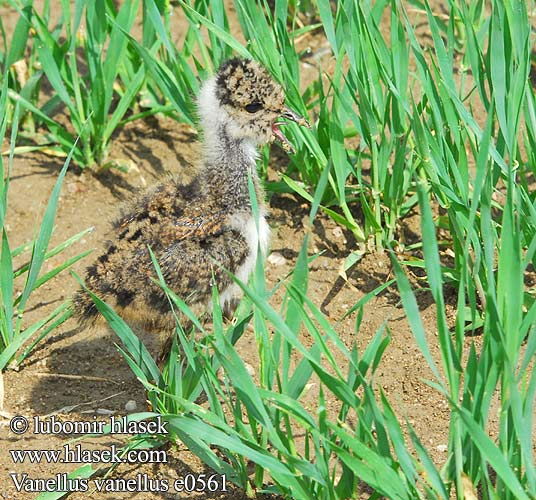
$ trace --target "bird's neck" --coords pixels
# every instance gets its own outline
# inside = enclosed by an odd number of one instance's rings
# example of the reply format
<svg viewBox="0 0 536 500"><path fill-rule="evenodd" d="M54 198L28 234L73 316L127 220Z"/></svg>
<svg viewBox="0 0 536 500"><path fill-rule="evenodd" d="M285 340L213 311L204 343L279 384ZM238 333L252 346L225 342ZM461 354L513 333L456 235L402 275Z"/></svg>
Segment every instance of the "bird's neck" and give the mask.
<svg viewBox="0 0 536 500"><path fill-rule="evenodd" d="M256 169L257 151L255 145L247 140L236 138L224 123L212 124L209 129L205 129L204 142L203 174L205 178L205 185L217 196L221 196L224 203L238 207L250 208L249 179L251 179L258 198L261 194L260 183ZM262 199L257 199L260 204Z"/></svg>
<svg viewBox="0 0 536 500"><path fill-rule="evenodd" d="M255 145L248 140L235 137L224 122L217 122L205 127L204 134L203 157L201 171L204 186L215 196L221 199L223 204L240 208L250 209L249 178L252 182L258 197L258 202L263 202L259 198L261 194L260 183L256 169L257 151Z"/></svg>
<svg viewBox="0 0 536 500"><path fill-rule="evenodd" d="M214 77L205 82L202 86L198 102L198 108L202 126L204 139L202 169L203 183L212 194L220 199L223 204L241 209L251 209L249 190L248 186L250 177L257 193L258 202L262 204L262 193L256 168L257 152L254 140L241 136L240 131L233 130L232 121L221 106L216 94L216 83Z"/></svg>

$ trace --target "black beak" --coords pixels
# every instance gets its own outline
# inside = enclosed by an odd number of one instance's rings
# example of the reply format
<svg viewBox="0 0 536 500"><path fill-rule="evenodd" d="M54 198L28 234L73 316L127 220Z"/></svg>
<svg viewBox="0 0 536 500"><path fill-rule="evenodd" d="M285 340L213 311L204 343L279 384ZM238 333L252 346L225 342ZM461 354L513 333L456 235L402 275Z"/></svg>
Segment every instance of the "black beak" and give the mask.
<svg viewBox="0 0 536 500"><path fill-rule="evenodd" d="M310 129L310 125L306 119L291 109L289 107L285 106L281 115L283 117L293 121L299 125L300 126L304 126Z"/></svg>
<svg viewBox="0 0 536 500"><path fill-rule="evenodd" d="M272 125L272 140L276 140L280 142L282 147L286 152L291 154L295 152L294 148L284 135L279 128L279 125L284 125L286 122L277 122ZM310 128L310 126L306 119L291 109L285 106L281 114L281 117L286 118L293 121L299 125L304 127Z"/></svg>

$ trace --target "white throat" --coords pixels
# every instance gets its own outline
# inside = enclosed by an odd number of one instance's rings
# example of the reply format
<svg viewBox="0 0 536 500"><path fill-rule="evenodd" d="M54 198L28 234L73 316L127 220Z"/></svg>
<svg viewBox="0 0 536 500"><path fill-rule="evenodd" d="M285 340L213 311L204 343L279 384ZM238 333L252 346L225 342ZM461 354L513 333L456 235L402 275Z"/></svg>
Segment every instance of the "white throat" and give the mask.
<svg viewBox="0 0 536 500"><path fill-rule="evenodd" d="M204 133L204 147L205 161L212 165L220 165L228 169L229 163L236 168L236 162L246 163L255 184L259 182L256 169L257 151L257 143L252 139L241 136L238 129L225 109L221 106L216 94L216 81L214 77L204 83L199 94L198 105L198 110ZM248 256L236 271L236 275L241 281L246 282L254 269L259 249L263 257L267 256L270 234L270 229L266 220L266 209L263 200L258 200L259 206L259 221L255 220L253 214L239 210L230 216L227 223L231 228L239 232L245 239L249 248ZM242 294L240 288L234 283L220 292L220 302L224 308Z"/></svg>
<svg viewBox="0 0 536 500"><path fill-rule="evenodd" d="M222 161L222 154L228 154L228 144L222 143L221 130L225 130L229 138L237 140L237 144L246 160L250 165L254 165L258 157L257 146L253 139L241 137L238 128L233 122L226 110L221 106L216 95L216 80L214 76L202 84L198 100L198 111L202 128L204 133L204 150L207 160L212 161Z"/></svg>

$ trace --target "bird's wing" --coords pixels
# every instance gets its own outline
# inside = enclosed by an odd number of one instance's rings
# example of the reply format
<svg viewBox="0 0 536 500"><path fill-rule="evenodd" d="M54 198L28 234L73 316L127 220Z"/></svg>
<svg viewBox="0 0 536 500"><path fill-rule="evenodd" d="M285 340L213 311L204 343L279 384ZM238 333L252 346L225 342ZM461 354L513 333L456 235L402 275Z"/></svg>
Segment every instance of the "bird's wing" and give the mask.
<svg viewBox="0 0 536 500"><path fill-rule="evenodd" d="M134 218L124 221L117 229L117 239L130 243L149 245L154 248L168 246L176 242L186 240L200 240L220 235L226 230L225 223L225 216L220 212L202 215L188 213L180 217L162 216L155 220Z"/></svg>
<svg viewBox="0 0 536 500"><path fill-rule="evenodd" d="M116 231L121 231L133 223L147 221L153 224L164 215L170 214L174 215L181 216L183 212L182 208L178 206L177 199L177 184L172 178L169 183L161 183L154 186L140 195L136 196L120 209L121 213L120 217L115 220L113 225Z"/></svg>
<svg viewBox="0 0 536 500"><path fill-rule="evenodd" d="M223 233L225 229L225 218L221 211L217 211L209 214L200 215L194 214L187 214L178 218L169 218L158 230L158 237L163 245L188 239L204 239L217 236Z"/></svg>
<svg viewBox="0 0 536 500"><path fill-rule="evenodd" d="M236 274L241 265L245 262L250 252L248 243L240 232L227 226L220 227L216 225L211 226L210 222L205 225L193 228L190 236L182 239L171 239L157 249L155 253L166 282L168 286L184 298L191 295L195 301L199 300L204 302L210 299L212 285L216 283L221 294L232 284L232 278L227 274L227 270Z"/></svg>
<svg viewBox="0 0 536 500"><path fill-rule="evenodd" d="M147 244L156 243L165 246L188 238L201 239L221 234L224 230L225 216L221 209L211 206L199 206L196 197L199 193L199 187L195 182L188 185L180 184L177 179L172 179L166 184L161 183L140 197L135 198L125 210L120 218L115 221L114 226L117 239L130 241L139 239Z"/></svg>

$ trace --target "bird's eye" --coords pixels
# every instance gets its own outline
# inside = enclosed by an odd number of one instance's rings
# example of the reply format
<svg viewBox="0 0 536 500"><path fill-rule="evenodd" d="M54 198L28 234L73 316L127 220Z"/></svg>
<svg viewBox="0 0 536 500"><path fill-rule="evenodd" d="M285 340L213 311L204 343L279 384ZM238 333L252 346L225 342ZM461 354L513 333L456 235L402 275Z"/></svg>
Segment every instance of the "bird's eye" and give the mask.
<svg viewBox="0 0 536 500"><path fill-rule="evenodd" d="M262 104L259 102L254 102L245 106L246 111L250 113L254 113L258 111L262 108Z"/></svg>

